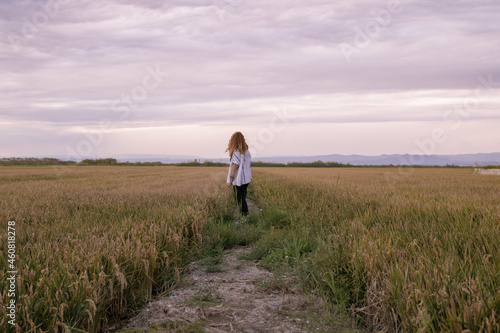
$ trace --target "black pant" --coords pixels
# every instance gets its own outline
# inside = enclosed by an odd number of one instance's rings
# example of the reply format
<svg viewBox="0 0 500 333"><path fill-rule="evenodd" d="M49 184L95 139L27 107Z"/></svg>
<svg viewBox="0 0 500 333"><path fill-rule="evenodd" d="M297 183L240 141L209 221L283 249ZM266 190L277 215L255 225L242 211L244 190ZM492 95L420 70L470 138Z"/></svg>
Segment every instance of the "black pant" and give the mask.
<svg viewBox="0 0 500 333"><path fill-rule="evenodd" d="M244 216L249 214L248 206L246 200L247 190L248 184L243 184L240 186L233 186L233 192L234 190L236 200L239 206L240 211L241 215L245 215Z"/></svg>

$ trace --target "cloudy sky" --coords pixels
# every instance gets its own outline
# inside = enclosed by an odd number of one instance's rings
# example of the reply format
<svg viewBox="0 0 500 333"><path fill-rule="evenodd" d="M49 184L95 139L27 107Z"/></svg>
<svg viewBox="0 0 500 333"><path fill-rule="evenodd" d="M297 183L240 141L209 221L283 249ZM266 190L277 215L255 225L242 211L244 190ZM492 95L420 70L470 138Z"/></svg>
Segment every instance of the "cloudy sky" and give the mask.
<svg viewBox="0 0 500 333"><path fill-rule="evenodd" d="M255 156L348 154L376 155L398 153L452 154L500 151L500 5L497 0L393 0L389 1L357 0L326 1L322 0L102 0L98 1L40 0L0 0L0 156L28 156L105 157L120 154L196 155L206 157L222 157L230 135L237 130L244 132Z"/></svg>

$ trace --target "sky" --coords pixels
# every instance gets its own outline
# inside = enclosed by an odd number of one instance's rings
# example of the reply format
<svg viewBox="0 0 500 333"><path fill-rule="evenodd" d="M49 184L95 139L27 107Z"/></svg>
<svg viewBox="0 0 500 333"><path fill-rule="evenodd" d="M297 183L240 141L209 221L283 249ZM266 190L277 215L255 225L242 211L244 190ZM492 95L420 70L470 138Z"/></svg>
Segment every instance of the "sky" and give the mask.
<svg viewBox="0 0 500 333"><path fill-rule="evenodd" d="M102 0L98 1L40 0L0 0L0 157L57 156L64 159L101 158L124 154L185 155L218 158L226 156L225 149L232 133L239 130L244 134L254 156L303 156L337 154L452 154L500 152L500 3L496 0L392 0L388 1L358 0L327 1L323 0L166 0Z"/></svg>

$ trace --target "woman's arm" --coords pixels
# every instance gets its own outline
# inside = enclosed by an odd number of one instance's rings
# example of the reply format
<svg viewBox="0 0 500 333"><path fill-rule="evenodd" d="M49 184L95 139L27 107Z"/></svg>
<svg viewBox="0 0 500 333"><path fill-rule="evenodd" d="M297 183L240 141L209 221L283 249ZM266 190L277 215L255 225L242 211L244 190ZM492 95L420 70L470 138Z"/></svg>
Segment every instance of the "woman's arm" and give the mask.
<svg viewBox="0 0 500 333"><path fill-rule="evenodd" d="M232 172L231 173L230 177L233 178L234 178L236 174L239 167L239 165L237 164L233 164Z"/></svg>
<svg viewBox="0 0 500 333"><path fill-rule="evenodd" d="M236 174L239 167L239 165L237 164L233 164L233 165L230 176L230 181L229 186L233 185L232 184L233 179L234 179Z"/></svg>

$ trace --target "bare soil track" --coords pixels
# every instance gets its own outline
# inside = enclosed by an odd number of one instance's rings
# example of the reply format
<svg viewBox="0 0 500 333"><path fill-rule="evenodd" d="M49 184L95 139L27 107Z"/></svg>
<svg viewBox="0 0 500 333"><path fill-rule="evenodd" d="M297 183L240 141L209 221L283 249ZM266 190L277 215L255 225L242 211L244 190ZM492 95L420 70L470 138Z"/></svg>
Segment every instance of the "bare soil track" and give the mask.
<svg viewBox="0 0 500 333"><path fill-rule="evenodd" d="M221 271L208 273L205 267L194 261L187 268L187 275L182 286L164 297L148 304L140 313L130 320L122 332L208 332L212 333L229 332L353 332L356 330L334 324L324 315L322 299L311 295L306 295L298 288L290 287L295 284L285 277L277 279L268 271L257 267L258 261L238 260L238 255L249 251L248 247L239 247L224 254Z"/></svg>

